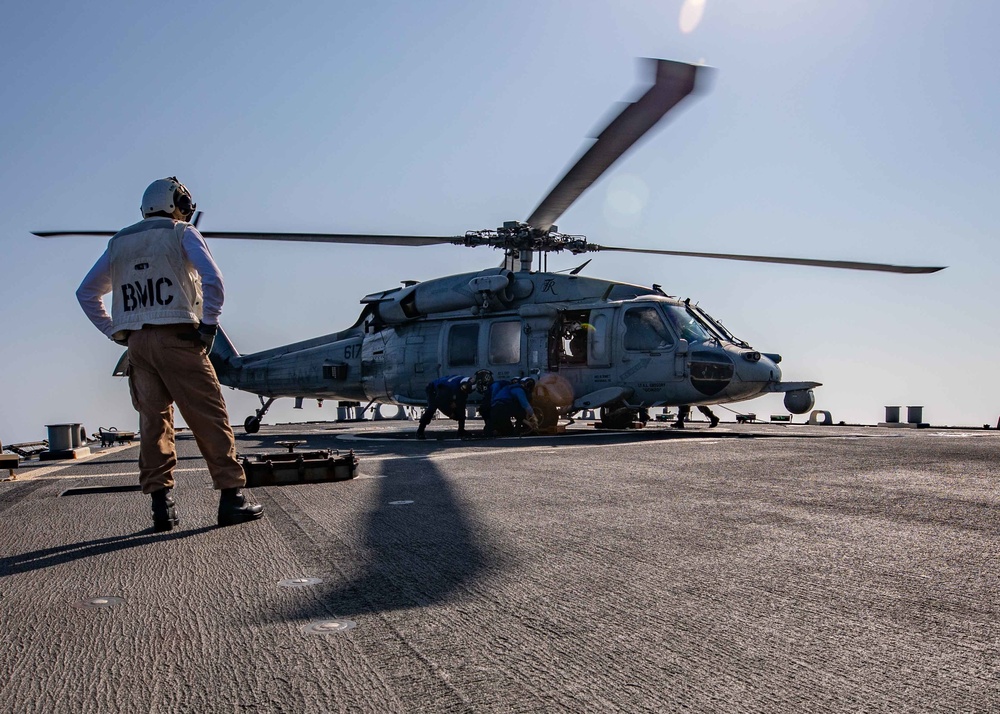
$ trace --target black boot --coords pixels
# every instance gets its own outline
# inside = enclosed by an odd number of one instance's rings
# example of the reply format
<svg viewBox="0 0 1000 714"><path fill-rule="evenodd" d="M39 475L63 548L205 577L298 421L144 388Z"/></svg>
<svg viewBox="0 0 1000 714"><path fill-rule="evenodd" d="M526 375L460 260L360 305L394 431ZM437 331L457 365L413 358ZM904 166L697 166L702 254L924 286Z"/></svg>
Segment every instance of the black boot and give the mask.
<svg viewBox="0 0 1000 714"><path fill-rule="evenodd" d="M218 513L218 526L226 526L261 518L263 514L263 505L247 503L245 496L238 488L221 489Z"/></svg>
<svg viewBox="0 0 1000 714"><path fill-rule="evenodd" d="M151 492L153 524L154 531L161 532L172 530L179 522L175 506L175 502L171 495L171 489L166 488Z"/></svg>

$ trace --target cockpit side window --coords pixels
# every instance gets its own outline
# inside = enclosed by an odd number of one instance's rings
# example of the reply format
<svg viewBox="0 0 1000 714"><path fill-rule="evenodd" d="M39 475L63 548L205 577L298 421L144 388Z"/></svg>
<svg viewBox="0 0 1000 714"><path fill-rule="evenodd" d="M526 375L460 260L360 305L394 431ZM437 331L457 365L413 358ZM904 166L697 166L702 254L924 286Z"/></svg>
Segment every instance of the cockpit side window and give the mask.
<svg viewBox="0 0 1000 714"><path fill-rule="evenodd" d="M649 351L667 349L673 346L674 340L666 326L658 310L651 306L629 308L625 313L624 319L625 331L624 341L626 350Z"/></svg>

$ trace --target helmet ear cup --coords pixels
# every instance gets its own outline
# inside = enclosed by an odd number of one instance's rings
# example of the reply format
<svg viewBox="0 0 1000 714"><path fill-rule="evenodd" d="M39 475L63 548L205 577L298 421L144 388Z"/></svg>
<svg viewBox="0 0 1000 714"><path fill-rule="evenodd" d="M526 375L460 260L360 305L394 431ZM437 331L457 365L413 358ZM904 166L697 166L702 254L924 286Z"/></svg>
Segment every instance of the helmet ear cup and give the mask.
<svg viewBox="0 0 1000 714"><path fill-rule="evenodd" d="M179 210L186 220L192 216L195 210L196 206L186 189L179 188L175 190L173 200L175 208Z"/></svg>

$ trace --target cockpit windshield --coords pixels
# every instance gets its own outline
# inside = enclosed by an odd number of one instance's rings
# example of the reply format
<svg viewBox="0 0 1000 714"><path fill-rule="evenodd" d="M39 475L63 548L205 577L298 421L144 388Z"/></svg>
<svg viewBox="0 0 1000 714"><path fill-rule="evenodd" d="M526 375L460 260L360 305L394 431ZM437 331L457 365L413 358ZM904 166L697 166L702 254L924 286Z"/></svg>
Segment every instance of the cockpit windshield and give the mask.
<svg viewBox="0 0 1000 714"><path fill-rule="evenodd" d="M701 307L688 305L688 308L692 311L714 332L720 335L722 339L743 347L749 347L749 344L733 335L730 331L717 320L707 313Z"/></svg>
<svg viewBox="0 0 1000 714"><path fill-rule="evenodd" d="M694 312L682 306L664 304L663 306L667 319L681 338L686 340L690 343L718 340L718 338Z"/></svg>

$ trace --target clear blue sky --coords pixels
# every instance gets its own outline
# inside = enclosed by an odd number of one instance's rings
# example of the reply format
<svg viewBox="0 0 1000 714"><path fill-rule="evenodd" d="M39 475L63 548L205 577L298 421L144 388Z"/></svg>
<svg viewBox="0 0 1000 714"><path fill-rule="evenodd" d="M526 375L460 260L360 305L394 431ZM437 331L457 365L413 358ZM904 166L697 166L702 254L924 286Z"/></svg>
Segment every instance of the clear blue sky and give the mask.
<svg viewBox="0 0 1000 714"><path fill-rule="evenodd" d="M69 421L125 429L137 425L125 382L109 377L121 350L93 329L75 302L74 289L105 246L101 238L37 239L31 229L117 229L136 220L141 192L155 178L176 174L193 190L207 228L449 235L526 218L614 103L634 96L637 56L703 61L717 68L713 85L595 185L559 221L560 228L609 245L817 257L951 266L933 276L902 276L672 258L598 254L586 273L643 284L660 283L668 293L693 298L759 350L782 353L785 379L822 381L816 405L849 422L876 423L887 404L921 405L932 424L996 424L999 414L997 302L1000 85L997 81L1000 3L916 0L705 0L697 27L681 32L681 1L264 3L78 3L41 1L7 7L0 53L5 79L0 86L0 327L0 439L6 443L44 438L46 424ZM228 284L223 323L240 351L249 352L341 329L355 321L364 293L497 263L500 255L484 249L217 243L211 246ZM287 399L273 408L268 421L333 417L330 405L293 412ZM226 390L234 424L250 413L256 398ZM764 415L783 412L779 396L736 407ZM616 199L623 190L642 201L637 213ZM554 257L550 269L573 267L579 259Z"/></svg>

